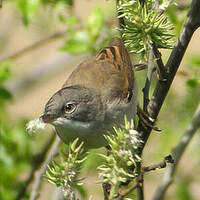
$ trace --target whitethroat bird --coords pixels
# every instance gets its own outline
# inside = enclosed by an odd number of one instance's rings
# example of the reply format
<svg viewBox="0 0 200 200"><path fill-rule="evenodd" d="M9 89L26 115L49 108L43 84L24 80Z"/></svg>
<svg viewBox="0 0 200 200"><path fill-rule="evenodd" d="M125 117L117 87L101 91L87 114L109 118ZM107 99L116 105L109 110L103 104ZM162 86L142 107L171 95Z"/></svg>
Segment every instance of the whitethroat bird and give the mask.
<svg viewBox="0 0 200 200"><path fill-rule="evenodd" d="M137 86L133 69L129 55L121 39L117 38L113 38L110 42L108 46L99 51L96 56L87 59L77 66L77 67L71 74L64 84L62 88L53 95L46 104L44 113L40 118L43 122L52 124L55 128L57 133L63 142L68 143L78 137L82 141L83 141L86 148L97 148L107 145L104 136L109 132L114 132L113 126L119 126L124 123L124 116L126 115L128 121L135 118L137 105Z"/></svg>

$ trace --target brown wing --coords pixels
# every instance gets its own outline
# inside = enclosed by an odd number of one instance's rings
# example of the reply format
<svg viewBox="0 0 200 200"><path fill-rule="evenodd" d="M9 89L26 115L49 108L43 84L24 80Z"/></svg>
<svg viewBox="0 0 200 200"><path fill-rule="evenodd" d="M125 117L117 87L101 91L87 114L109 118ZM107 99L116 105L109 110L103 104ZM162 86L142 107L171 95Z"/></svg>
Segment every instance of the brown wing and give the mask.
<svg viewBox="0 0 200 200"><path fill-rule="evenodd" d="M113 100L113 98L119 98L123 99L127 97L128 91L133 90L134 84L134 74L132 68L130 57L124 46L122 40L118 38L113 38L110 42L108 47L103 48L96 56L91 58L87 59L79 65L77 67L72 73L64 84L63 87L74 85L82 85L86 87L92 88L98 91L102 96L105 101Z"/></svg>

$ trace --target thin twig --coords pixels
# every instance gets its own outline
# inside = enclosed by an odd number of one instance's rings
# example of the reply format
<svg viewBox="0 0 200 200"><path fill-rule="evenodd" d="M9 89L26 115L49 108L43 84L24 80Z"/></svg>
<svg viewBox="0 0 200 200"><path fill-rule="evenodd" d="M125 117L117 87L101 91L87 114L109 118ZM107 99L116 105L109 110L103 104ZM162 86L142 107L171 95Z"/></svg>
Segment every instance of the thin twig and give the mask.
<svg viewBox="0 0 200 200"><path fill-rule="evenodd" d="M149 91L152 77L153 73L155 70L153 59L153 53L152 48L149 53L148 64L147 79L146 77L145 87L143 89L143 109L146 114L147 112L147 108L149 101ZM144 199L143 184L143 177L140 180L140 184L138 184L137 191L139 200L143 200ZM141 168L141 163L138 163L137 170L140 175ZM141 120L140 123L142 122ZM139 109L138 110L139 112ZM141 175L142 176L144 175Z"/></svg>
<svg viewBox="0 0 200 200"><path fill-rule="evenodd" d="M44 38L37 41L24 48L4 57L0 58L0 63L6 60L11 59L15 59L20 57L28 53L33 50L42 46L54 40L65 36L68 31L69 30L61 30L63 31L56 32L49 35L45 37ZM82 24L78 24L80 25L77 25L72 28L74 32L76 30L83 28L84 25ZM109 21L105 21L105 24L109 26L112 26L114 22L112 21L114 20L107 20Z"/></svg>
<svg viewBox="0 0 200 200"><path fill-rule="evenodd" d="M34 180L32 191L30 196L30 200L35 200L37 199L39 195L39 191L42 179L42 177L44 174L48 165L51 161L53 157L57 154L59 143L60 145L60 140L58 136L56 136L56 138L55 142L51 148L43 165L42 164L42 168L38 169L38 171L36 171L34 175L35 177L35 182Z"/></svg>
<svg viewBox="0 0 200 200"><path fill-rule="evenodd" d="M33 180L35 171L40 167L44 160L48 151L51 147L56 137L56 136L54 133L51 138L49 140L44 147L42 151L39 155L37 155L33 158L33 162L34 161L32 166L33 166L31 171L28 177L19 191L17 195L16 200L19 200L23 198L28 187Z"/></svg>
<svg viewBox="0 0 200 200"><path fill-rule="evenodd" d="M165 173L164 177L162 181L156 191L153 199L155 200L159 200L163 199L166 192L171 183L172 183L175 172L179 162L186 148L194 135L200 127L200 105L199 105L191 123L186 131L183 135L181 140L172 151L172 155L175 161L175 163L169 167Z"/></svg>
<svg viewBox="0 0 200 200"><path fill-rule="evenodd" d="M167 72L164 66L161 56L161 54L157 48L154 42L152 45L152 47L153 53L156 59L157 65L157 72L158 80L162 81L166 81L167 76Z"/></svg>
<svg viewBox="0 0 200 200"><path fill-rule="evenodd" d="M54 33L49 35L44 38L39 40L40 41L37 41L30 45L20 50L18 50L15 52L7 56L0 58L0 62L2 62L9 59L15 59L30 52L31 51L44 45L55 39L65 36L65 35L67 31L68 30L62 30L64 31L56 32Z"/></svg>
<svg viewBox="0 0 200 200"><path fill-rule="evenodd" d="M176 44L172 51L170 56L165 67L169 71L167 81L158 81L152 97L150 100L148 107L148 112L151 118L156 119L162 106L169 89L175 76L185 52L194 32L200 25L200 1L198 0L193 0L183 28ZM140 152L142 155L142 151L149 137L152 128L150 127L149 126L147 130L145 127L141 126L143 124L139 123L138 131L142 133L142 139L144 142L142 146L141 144L141 148Z"/></svg>
<svg viewBox="0 0 200 200"><path fill-rule="evenodd" d="M170 56L165 67L169 73L166 81L158 81L156 85L155 89L148 105L147 110L150 117L156 120L162 106L164 102L166 96L172 83L186 50L189 43L191 39L193 34L198 27L200 27L200 1L198 0L193 0L190 7L187 17L180 35L176 44L172 51ZM144 148L152 130L152 127L147 127L147 128L143 126L140 120L139 121L137 130L142 134L141 139L143 140L143 144L142 144L138 153L140 157L141 156ZM143 200L144 198L143 190L138 190L138 196L140 200Z"/></svg>
<svg viewBox="0 0 200 200"><path fill-rule="evenodd" d="M145 84L145 87L143 89L143 109L147 114L147 108L149 101L149 91L152 78L153 74L154 70L155 72L154 60L153 51L151 48L149 52L148 63L148 67L147 76Z"/></svg>

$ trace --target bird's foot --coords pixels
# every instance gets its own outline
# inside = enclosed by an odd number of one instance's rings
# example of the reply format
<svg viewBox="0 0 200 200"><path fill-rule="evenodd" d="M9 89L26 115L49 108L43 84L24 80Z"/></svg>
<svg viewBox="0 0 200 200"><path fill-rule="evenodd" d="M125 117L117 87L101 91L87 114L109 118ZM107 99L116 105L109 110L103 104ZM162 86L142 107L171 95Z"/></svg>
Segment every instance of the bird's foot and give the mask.
<svg viewBox="0 0 200 200"><path fill-rule="evenodd" d="M145 127L145 129L150 128L156 131L160 131L159 132L162 130L160 129L154 125L156 121L156 120L152 118L147 114L149 113L147 113L141 109L139 105L137 107L137 114L143 127Z"/></svg>

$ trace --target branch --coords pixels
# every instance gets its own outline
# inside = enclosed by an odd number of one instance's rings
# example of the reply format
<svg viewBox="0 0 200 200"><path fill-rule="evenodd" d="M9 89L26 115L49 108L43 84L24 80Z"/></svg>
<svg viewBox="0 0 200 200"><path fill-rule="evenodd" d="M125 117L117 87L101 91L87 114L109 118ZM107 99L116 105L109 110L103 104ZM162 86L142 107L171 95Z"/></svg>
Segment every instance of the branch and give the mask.
<svg viewBox="0 0 200 200"><path fill-rule="evenodd" d="M170 164L174 163L174 161L171 155L169 155L165 157L162 162L149 166L145 167L142 168L142 172L144 175L144 173L152 171L157 169L161 169L166 167L169 162Z"/></svg>
<svg viewBox="0 0 200 200"><path fill-rule="evenodd" d="M149 103L149 92L152 78L153 74L153 73L155 70L154 62L154 58L152 49L150 49L148 59L147 77L146 79L145 86L143 89L143 109L147 114L147 107Z"/></svg>
<svg viewBox="0 0 200 200"><path fill-rule="evenodd" d="M35 171L40 167L45 158L48 151L51 147L56 137L55 133L49 140L46 144L42 151L39 155L36 155L33 159L34 163L33 161L33 166L31 171L28 177L24 183L24 184L19 191L17 195L16 200L19 200L23 198L26 191L28 187L32 181L33 180Z"/></svg>
<svg viewBox="0 0 200 200"><path fill-rule="evenodd" d="M193 0L185 22L182 31L174 48L173 49L165 67L169 73L168 73L166 81L158 81L152 97L150 101L147 109L149 114L151 118L156 119L170 87L177 71L188 45L194 32L200 25L200 1L198 0ZM142 133L142 139L144 142L141 148L140 154L141 154L150 134L152 127L148 127L148 128L143 127L141 123L139 123L138 130L138 131Z"/></svg>
<svg viewBox="0 0 200 200"><path fill-rule="evenodd" d="M43 165L42 168L38 169L39 170L35 172L35 180L33 184L33 188L30 196L30 200L36 200L38 196L38 193L40 188L42 176L43 176L49 163L51 162L52 158L53 157L57 154L57 150L60 143L60 140L57 135L56 138L55 142L51 148Z"/></svg>
<svg viewBox="0 0 200 200"><path fill-rule="evenodd" d="M31 51L44 45L47 44L55 39L61 38L61 37L65 36L68 31L69 30L65 30L57 32L51 34L48 36L44 37L44 38L39 40L28 46L9 55L4 57L0 58L0 63L6 60L11 59L15 59L20 57L30 52ZM78 29L83 28L84 25L82 24L80 24L75 26L71 29L74 31ZM114 22L112 21L114 20L107 20L109 21L105 21L105 24L109 26L112 26Z"/></svg>
<svg viewBox="0 0 200 200"><path fill-rule="evenodd" d="M169 167L165 173L162 183L159 186L156 191L153 199L156 200L162 200L167 190L171 183L172 183L175 172L179 162L185 150L195 133L200 127L200 105L199 105L191 123L186 131L182 137L181 141L180 141L172 151L172 155L175 161L175 163Z"/></svg>
<svg viewBox="0 0 200 200"><path fill-rule="evenodd" d="M166 81L166 78L167 72L164 66L161 56L161 54L157 48L155 44L155 43L152 44L152 48L155 58L156 58L157 66L157 72L158 80L162 81Z"/></svg>
<svg viewBox="0 0 200 200"><path fill-rule="evenodd" d="M63 30L65 31L56 32L38 41L37 41L34 43L20 50L18 50L15 52L9 55L2 58L0 58L0 62L2 62L9 59L14 59L26 54L26 53L30 53L29 52L44 45L55 39L62 37L66 34L67 30Z"/></svg>
<svg viewBox="0 0 200 200"><path fill-rule="evenodd" d="M194 32L200 25L200 1L198 0L193 0L184 24L183 28L176 44L172 51L170 56L165 67L165 68L168 72L166 79L166 81L160 81L158 80L157 84L149 103L147 109L147 111L150 117L156 120L164 101L166 96L175 76L185 52ZM140 156L142 156L142 153L148 139L152 130L152 127L145 127L142 123L140 119L138 125L137 131L141 133L141 138L143 141L143 143L140 148L138 154ZM138 187L138 198L141 200L145 199L144 198L143 187ZM140 176L141 171L141 167L139 165L138 168L138 172Z"/></svg>

